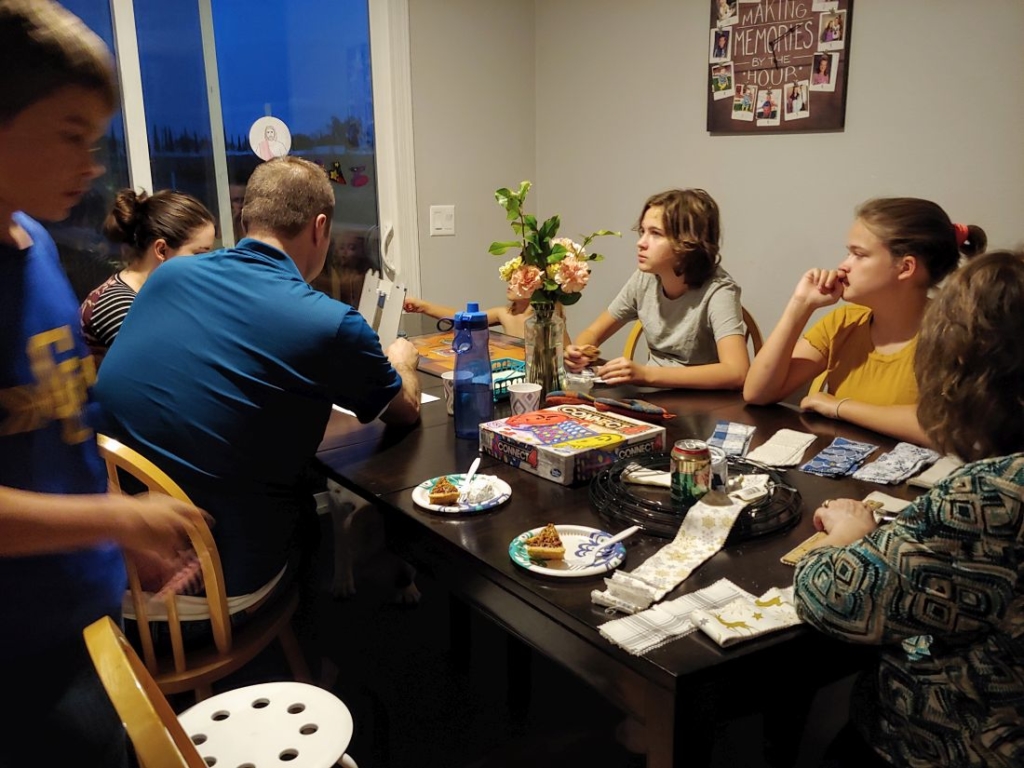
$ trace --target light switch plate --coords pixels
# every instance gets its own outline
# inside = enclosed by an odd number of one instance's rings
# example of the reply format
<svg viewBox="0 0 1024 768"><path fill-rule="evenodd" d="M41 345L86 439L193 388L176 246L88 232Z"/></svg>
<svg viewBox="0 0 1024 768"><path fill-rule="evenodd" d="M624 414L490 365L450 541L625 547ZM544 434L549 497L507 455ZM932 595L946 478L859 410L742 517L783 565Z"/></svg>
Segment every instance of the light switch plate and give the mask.
<svg viewBox="0 0 1024 768"><path fill-rule="evenodd" d="M455 205L432 205L430 208L430 236L455 236Z"/></svg>

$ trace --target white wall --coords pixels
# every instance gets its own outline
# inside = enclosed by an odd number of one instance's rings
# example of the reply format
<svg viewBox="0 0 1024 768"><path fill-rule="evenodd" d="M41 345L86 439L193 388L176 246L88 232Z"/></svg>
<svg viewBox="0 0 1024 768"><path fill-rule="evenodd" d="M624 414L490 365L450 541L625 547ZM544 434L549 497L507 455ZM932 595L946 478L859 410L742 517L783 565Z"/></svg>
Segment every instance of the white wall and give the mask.
<svg viewBox="0 0 1024 768"><path fill-rule="evenodd" d="M416 143L424 295L453 303L474 296L501 297L485 246L509 233L499 212L488 214L493 187L530 177L535 183L531 210L542 216L560 213L567 236L602 228L623 230L623 240L598 240L608 260L595 266L591 285L569 315L570 332L577 333L607 305L634 267L634 224L646 196L674 186L703 186L718 200L723 214L723 264L744 287L743 301L768 333L798 277L809 266L840 261L854 206L873 195L912 195L934 199L957 221L983 225L996 248L1024 242L1024 93L1019 74L1024 68L1024 4L1017 0L857 0L854 6L846 123L844 132L761 136L711 136L705 131L709 6L696 0L548 0L501 3L490 0L411 0ZM461 233L455 238L426 238L425 211L430 202L456 202ZM466 281L453 281L433 269L457 259Z"/></svg>
<svg viewBox="0 0 1024 768"><path fill-rule="evenodd" d="M475 299L484 307L500 306L505 300L504 287L496 270L504 260L487 252L491 242L513 237L493 194L495 190L533 178L535 166L535 111L534 18L532 2L511 2L499 0L410 0L409 7L421 283L423 296L432 301L457 307ZM456 236L429 237L429 206L454 203L456 211Z"/></svg>

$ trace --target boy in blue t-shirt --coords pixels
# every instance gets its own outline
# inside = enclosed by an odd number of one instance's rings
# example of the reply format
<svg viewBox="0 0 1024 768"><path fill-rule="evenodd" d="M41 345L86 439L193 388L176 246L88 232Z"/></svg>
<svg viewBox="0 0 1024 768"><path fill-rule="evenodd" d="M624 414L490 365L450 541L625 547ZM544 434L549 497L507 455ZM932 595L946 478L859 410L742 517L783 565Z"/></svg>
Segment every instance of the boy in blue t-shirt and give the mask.
<svg viewBox="0 0 1024 768"><path fill-rule="evenodd" d="M141 499L107 493L106 473L85 418L96 369L80 336L77 302L60 267L55 244L36 219L63 220L103 169L94 162L91 149L104 132L118 100L109 54L102 42L77 18L50 0L0 0L0 173L0 648L0 677L9 706L0 726L0 765L126 765L124 732L95 674L82 640L82 629L104 614L118 616L125 580L119 546L170 557L186 542L185 527L203 514L195 508L163 496Z"/></svg>

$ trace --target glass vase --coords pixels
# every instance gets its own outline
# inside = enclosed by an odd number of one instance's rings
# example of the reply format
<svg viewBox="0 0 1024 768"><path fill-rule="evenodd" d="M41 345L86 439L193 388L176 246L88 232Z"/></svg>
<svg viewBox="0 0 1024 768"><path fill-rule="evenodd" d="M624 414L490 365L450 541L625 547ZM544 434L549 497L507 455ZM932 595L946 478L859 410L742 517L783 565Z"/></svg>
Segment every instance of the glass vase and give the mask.
<svg viewBox="0 0 1024 768"><path fill-rule="evenodd" d="M527 382L541 384L541 404L549 392L564 389L565 374L563 364L564 318L555 312L554 304L532 304L533 313L525 320L525 374Z"/></svg>

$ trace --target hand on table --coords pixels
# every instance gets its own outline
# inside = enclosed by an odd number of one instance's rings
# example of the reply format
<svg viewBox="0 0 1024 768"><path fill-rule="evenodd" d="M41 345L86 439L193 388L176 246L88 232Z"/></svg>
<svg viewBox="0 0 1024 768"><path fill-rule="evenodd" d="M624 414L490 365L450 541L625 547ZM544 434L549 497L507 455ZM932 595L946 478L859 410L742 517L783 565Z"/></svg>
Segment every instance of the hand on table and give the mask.
<svg viewBox="0 0 1024 768"><path fill-rule="evenodd" d="M878 528L874 516L870 508L861 502L850 499L831 499L824 502L814 513L813 522L816 530L827 532L828 537L824 544L832 546L842 546L857 541Z"/></svg>
<svg viewBox="0 0 1024 768"><path fill-rule="evenodd" d="M802 411L809 412L813 412L829 418L837 418L836 411L840 401L832 395L826 393L819 392L805 396L801 401L799 406Z"/></svg>
<svg viewBox="0 0 1024 768"><path fill-rule="evenodd" d="M638 384L643 385L645 366L624 357L619 357L608 362L596 369L595 373L606 385Z"/></svg>

